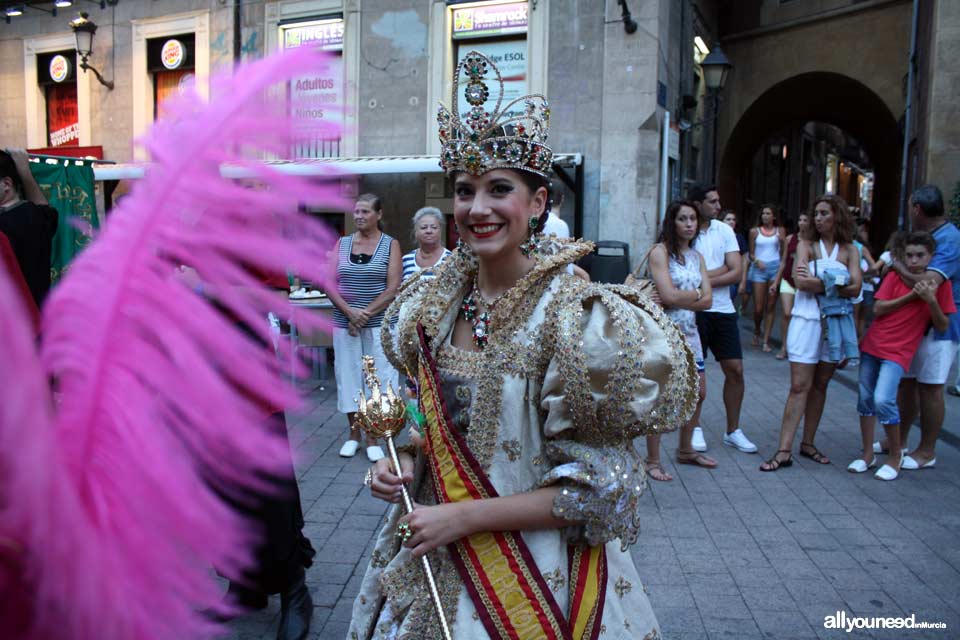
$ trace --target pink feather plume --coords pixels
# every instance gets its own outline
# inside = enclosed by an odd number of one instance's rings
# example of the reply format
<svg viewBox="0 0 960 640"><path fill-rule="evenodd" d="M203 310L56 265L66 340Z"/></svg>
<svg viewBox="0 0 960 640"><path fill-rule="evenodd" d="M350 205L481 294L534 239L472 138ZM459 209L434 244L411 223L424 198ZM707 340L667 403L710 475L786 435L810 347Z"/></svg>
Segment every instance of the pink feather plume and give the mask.
<svg viewBox="0 0 960 640"><path fill-rule="evenodd" d="M314 72L328 63L321 54L303 51L248 64L212 82L209 103L191 95L174 106L172 118L157 124L144 142L155 163L111 215L99 237L79 256L43 308L41 372L32 353L2 332L3 391L29 390L18 407L4 409L0 433L5 453L15 449L7 508L23 546L27 581L35 591L32 638L97 638L102 640L205 637L218 630L204 611L218 607L223 593L211 570L235 577L249 564L257 534L214 489L239 497L241 488L264 490L263 474L282 472L289 459L286 441L270 431L264 420L271 407L289 407L297 398L284 375L291 366L271 350L266 313L283 313L286 304L262 285L255 274L296 272L310 281L332 285L327 258L336 238L314 218L297 210L301 203L341 208L331 184L277 173L255 159L266 153L287 155L291 140L304 134L276 87L292 77ZM256 183L221 178L222 164L243 166L256 176ZM187 264L198 272L205 296L198 295L178 266ZM44 379L56 380L59 401L53 415Z"/></svg>

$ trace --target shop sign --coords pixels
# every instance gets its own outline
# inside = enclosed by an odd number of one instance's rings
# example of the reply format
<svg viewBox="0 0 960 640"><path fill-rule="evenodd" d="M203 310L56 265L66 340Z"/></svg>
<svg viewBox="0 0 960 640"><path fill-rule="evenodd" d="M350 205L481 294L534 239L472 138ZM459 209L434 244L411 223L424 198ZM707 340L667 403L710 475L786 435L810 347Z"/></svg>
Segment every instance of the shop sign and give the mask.
<svg viewBox="0 0 960 640"><path fill-rule="evenodd" d="M342 55L331 55L326 57L313 73L295 77L289 81L290 108L295 121L297 142L291 152L294 157L326 157L340 154L331 149L339 147L340 132L328 130L327 125L342 125L345 100ZM338 18L293 24L281 27L281 41L284 50L308 47L334 52L342 51L344 28L343 20Z"/></svg>
<svg viewBox="0 0 960 640"><path fill-rule="evenodd" d="M163 44L161 51L161 61L164 67L169 70L173 70L179 68L183 63L186 56L186 50L183 44L178 39L170 39Z"/></svg>
<svg viewBox="0 0 960 640"><path fill-rule="evenodd" d="M515 38L460 46L458 50L458 62L462 60L469 51L475 50L489 58L499 69L503 82L503 98L500 106L503 110L510 102L527 94L527 67L526 60L527 42L525 38ZM488 100L483 105L484 109L492 114L497 105L498 91L495 78L488 78L488 85L490 92ZM462 90L458 98L458 107L461 114L466 114L471 108ZM505 113L510 117L522 115L525 109L522 102L511 106Z"/></svg>
<svg viewBox="0 0 960 640"><path fill-rule="evenodd" d="M522 33L526 32L528 24L528 7L527 2L510 2L512 3L491 4L455 9L453 11L453 39L486 37Z"/></svg>
<svg viewBox="0 0 960 640"><path fill-rule="evenodd" d="M64 81L70 75L70 61L64 56L59 54L51 58L49 69L50 76L53 81L59 83Z"/></svg>
<svg viewBox="0 0 960 640"><path fill-rule="evenodd" d="M298 48L302 46L314 46L326 51L341 51L343 45L344 23L342 19L316 21L281 27L283 46L286 50Z"/></svg>

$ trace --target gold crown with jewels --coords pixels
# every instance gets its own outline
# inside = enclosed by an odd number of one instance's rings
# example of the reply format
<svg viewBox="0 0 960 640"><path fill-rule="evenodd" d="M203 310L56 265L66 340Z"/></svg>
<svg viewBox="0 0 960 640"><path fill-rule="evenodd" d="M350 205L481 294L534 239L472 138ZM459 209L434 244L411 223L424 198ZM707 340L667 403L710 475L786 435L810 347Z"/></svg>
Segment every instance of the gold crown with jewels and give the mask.
<svg viewBox="0 0 960 640"><path fill-rule="evenodd" d="M477 176L494 169L510 168L532 172L546 178L552 162L553 152L546 143L548 134L550 111L546 98L537 94L520 97L501 107L504 96L504 81L496 65L488 57L471 50L457 66L454 77L452 111L440 105L438 112L439 136L442 146L440 165L448 175L460 171ZM485 110L483 105L488 101L490 94L486 78L491 71L495 76L499 93L492 113ZM471 109L465 114L460 114L457 96L462 76L465 80L464 96ZM519 107L519 116L513 110Z"/></svg>

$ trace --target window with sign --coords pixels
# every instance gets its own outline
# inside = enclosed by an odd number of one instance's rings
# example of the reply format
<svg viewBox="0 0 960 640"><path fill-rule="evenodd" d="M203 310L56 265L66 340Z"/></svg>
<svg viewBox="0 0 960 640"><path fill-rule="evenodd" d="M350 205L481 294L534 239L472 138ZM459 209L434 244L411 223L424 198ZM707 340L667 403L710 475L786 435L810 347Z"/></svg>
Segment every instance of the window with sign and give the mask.
<svg viewBox="0 0 960 640"><path fill-rule="evenodd" d="M165 117L167 102L172 98L183 94L194 80L194 63L195 37L193 33L175 35L147 40L147 57L148 71L153 77L154 120Z"/></svg>
<svg viewBox="0 0 960 640"><path fill-rule="evenodd" d="M291 80L288 88L291 107L301 133L290 152L291 158L316 158L337 157L341 155L341 136L323 132L323 125L327 123L343 126L345 99L344 74L342 51L343 47L344 23L341 13L307 20L300 20L279 26L279 39L282 49L288 50L311 47L332 53L326 62L326 66L318 69L313 73Z"/></svg>
<svg viewBox="0 0 960 640"><path fill-rule="evenodd" d="M451 36L455 45L456 60L458 64L471 49L478 51L492 60L498 67L502 76L504 93L501 108L511 101L528 93L527 33L528 25L528 2L483 2L460 5L452 7ZM489 85L490 95L483 108L491 112L497 105L497 86ZM470 107L462 93L458 97L460 113L465 113ZM517 115L523 110L522 104L517 104L515 110Z"/></svg>
<svg viewBox="0 0 960 640"><path fill-rule="evenodd" d="M47 147L79 146L79 118L75 63L75 52L71 50L40 54L37 55L38 74L38 82L42 87L46 103Z"/></svg>

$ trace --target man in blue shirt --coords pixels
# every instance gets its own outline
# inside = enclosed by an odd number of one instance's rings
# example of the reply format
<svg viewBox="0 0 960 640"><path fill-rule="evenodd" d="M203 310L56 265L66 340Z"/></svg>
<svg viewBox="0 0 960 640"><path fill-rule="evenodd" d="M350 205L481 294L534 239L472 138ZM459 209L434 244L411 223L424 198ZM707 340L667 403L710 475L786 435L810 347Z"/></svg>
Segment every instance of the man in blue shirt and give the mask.
<svg viewBox="0 0 960 640"><path fill-rule="evenodd" d="M960 338L960 314L954 313L949 316L950 323L946 332L939 332L931 328L925 336L913 359L910 370L902 379L898 398L901 417L901 443L905 450L908 432L919 409L921 421L921 440L919 446L904 458L901 468L906 470L932 468L936 463L935 447L944 419L944 388ZM936 242L936 249L925 273L913 275L898 263L893 267L907 285L912 286L923 279L932 280L937 286L946 281L951 281L954 300L960 300L960 230L946 219L942 194L936 186L926 185L915 190L910 199L910 214L914 229L931 232Z"/></svg>

